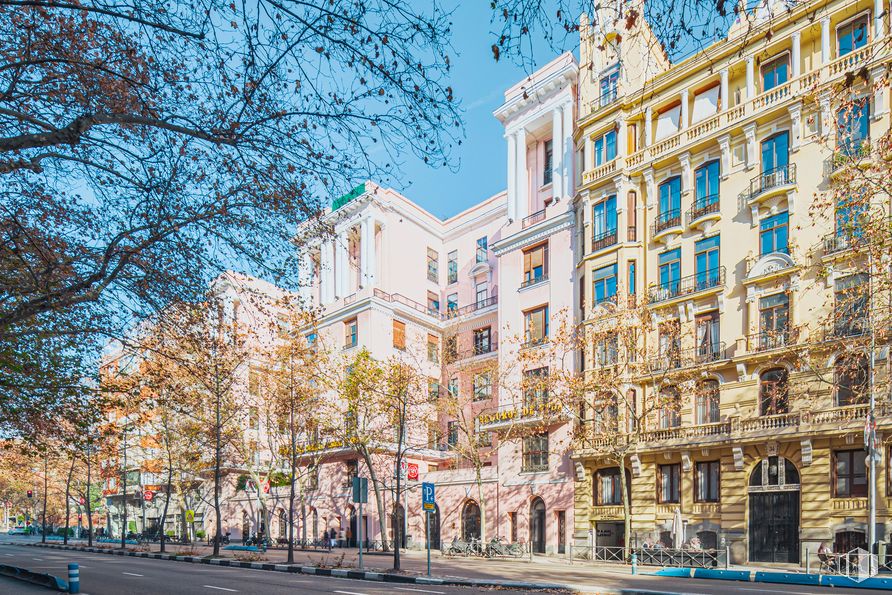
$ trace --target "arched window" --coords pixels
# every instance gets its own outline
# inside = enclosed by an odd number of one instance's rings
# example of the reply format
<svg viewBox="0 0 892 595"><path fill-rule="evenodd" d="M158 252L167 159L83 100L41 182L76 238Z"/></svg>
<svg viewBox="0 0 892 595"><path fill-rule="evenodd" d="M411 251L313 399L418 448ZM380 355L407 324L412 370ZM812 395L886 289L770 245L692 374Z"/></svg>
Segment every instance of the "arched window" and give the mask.
<svg viewBox="0 0 892 595"><path fill-rule="evenodd" d="M789 390L788 381L788 371L784 368L772 368L762 373L760 377L760 415L775 415L788 413L788 394Z"/></svg>
<svg viewBox="0 0 892 595"><path fill-rule="evenodd" d="M696 396L696 424L716 423L720 421L719 407L720 403L720 396L719 381L710 379L698 384Z"/></svg>
<svg viewBox="0 0 892 595"><path fill-rule="evenodd" d="M659 425L660 429L667 429L680 426L680 412L681 404L680 393L677 387L673 386L661 388L660 392Z"/></svg>
<svg viewBox="0 0 892 595"><path fill-rule="evenodd" d="M792 462L782 457L776 456L771 456L762 460L760 464L756 465L751 473L749 483L750 491L756 491L787 488L794 489L799 489L800 478L798 471Z"/></svg>
<svg viewBox="0 0 892 595"><path fill-rule="evenodd" d="M836 406L844 406L858 404L866 402L868 398L869 366L866 356L861 355L840 358L835 365Z"/></svg>
<svg viewBox="0 0 892 595"><path fill-rule="evenodd" d="M462 537L464 541L470 541L473 539L479 539L481 534L481 513L479 505L475 502L470 500L465 503L462 513Z"/></svg>

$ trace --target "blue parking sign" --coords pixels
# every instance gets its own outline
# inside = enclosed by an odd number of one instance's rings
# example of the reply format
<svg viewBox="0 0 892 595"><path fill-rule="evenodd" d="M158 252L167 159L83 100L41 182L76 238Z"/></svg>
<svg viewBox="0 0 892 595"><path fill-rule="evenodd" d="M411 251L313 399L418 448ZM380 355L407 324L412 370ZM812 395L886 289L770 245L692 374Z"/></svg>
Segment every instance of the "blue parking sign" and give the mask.
<svg viewBox="0 0 892 595"><path fill-rule="evenodd" d="M435 511L435 484L426 482L422 484L423 508L424 511Z"/></svg>

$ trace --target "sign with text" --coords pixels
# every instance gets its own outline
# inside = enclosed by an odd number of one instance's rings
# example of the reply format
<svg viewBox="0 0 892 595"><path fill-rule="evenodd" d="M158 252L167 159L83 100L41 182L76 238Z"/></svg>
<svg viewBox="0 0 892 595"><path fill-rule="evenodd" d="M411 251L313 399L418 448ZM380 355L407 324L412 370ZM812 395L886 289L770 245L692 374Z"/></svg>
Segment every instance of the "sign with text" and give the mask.
<svg viewBox="0 0 892 595"><path fill-rule="evenodd" d="M436 506L435 501L435 484L426 482L422 483L422 491L423 511L435 511Z"/></svg>

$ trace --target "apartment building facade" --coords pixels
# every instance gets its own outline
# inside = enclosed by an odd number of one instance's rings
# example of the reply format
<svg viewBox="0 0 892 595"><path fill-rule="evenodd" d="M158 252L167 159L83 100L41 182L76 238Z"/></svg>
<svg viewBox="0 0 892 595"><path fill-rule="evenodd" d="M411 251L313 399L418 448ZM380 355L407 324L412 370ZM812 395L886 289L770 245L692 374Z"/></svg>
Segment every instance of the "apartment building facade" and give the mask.
<svg viewBox="0 0 892 595"><path fill-rule="evenodd" d="M820 380L863 342L869 308L834 325L824 323L847 290L865 283L866 261L844 256L847 246L841 204L821 218L813 208L834 182L838 153L882 135L890 126L887 76L890 59L888 5L871 1L768 3L739 16L724 39L678 64L669 64L643 18L629 28L622 12L635 6L620 2L581 22L579 117L575 139L580 172L576 197L578 313L587 329L616 323L617 309L630 312L644 304L653 320L636 343L642 362L624 381L630 401L617 412L623 432L586 432L572 453L585 479L576 482L576 544L615 546L626 541L620 483L625 475L630 492L632 545L650 540L672 545L672 521L678 510L685 522L685 542L697 536L704 547L729 547L734 562L798 563L825 542L844 552L867 543L866 385L855 387ZM890 539L888 445L879 448L878 541ZM588 374L625 356L621 348L604 362L593 345L582 360ZM879 403L876 422L881 435L892 421L888 403ZM888 215L889 196L874 196L873 205ZM823 358L824 364L802 363L803 349ZM597 424L591 408L583 424ZM877 359L888 358L888 349L877 349ZM621 472L615 453L625 452Z"/></svg>

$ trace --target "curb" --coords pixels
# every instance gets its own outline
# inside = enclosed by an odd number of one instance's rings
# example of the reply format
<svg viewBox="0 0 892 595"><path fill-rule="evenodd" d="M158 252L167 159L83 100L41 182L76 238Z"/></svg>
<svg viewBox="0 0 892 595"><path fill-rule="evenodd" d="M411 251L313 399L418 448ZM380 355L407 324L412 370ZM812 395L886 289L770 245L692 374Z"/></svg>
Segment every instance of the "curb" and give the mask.
<svg viewBox="0 0 892 595"><path fill-rule="evenodd" d="M25 568L2 564L0 564L0 576L7 577L45 587L55 590L65 592L69 592L69 586L67 582L53 575L42 573L33 572Z"/></svg>
<svg viewBox="0 0 892 595"><path fill-rule="evenodd" d="M568 592L582 592L583 590L570 585L555 583L540 583L519 581L484 579L433 577L407 575L338 568L325 568L266 562L251 562L225 559L144 552L133 552L93 547L35 543L28 546L64 550L79 551L131 557L180 561L184 562L236 568L246 568L276 572L322 576L403 584L458 586L485 588L509 588L533 591L556 590ZM600 595L681 595L676 593L629 588L631 589L598 589Z"/></svg>
<svg viewBox="0 0 892 595"><path fill-rule="evenodd" d="M661 570L650 574L658 576L681 578L724 580L755 583L780 584L808 586L819 586L827 588L840 587L867 589L892 590L892 578L876 576L863 580L859 582L844 576L762 571L730 571L706 569L673 568Z"/></svg>

